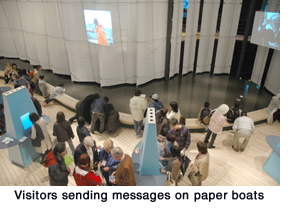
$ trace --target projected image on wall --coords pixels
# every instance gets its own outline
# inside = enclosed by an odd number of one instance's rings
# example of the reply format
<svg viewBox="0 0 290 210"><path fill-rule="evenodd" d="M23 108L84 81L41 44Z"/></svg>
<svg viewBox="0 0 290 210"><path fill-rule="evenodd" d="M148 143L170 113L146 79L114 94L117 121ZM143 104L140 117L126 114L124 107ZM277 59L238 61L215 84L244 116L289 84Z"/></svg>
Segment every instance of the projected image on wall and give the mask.
<svg viewBox="0 0 290 210"><path fill-rule="evenodd" d="M280 15L279 13L269 12L256 12L254 24L252 33L251 42L252 43L267 47L269 47L275 49L280 49Z"/></svg>
<svg viewBox="0 0 290 210"><path fill-rule="evenodd" d="M86 27L87 35L87 40L92 43L107 46L109 46L113 44L113 43L112 20L110 11L92 10L84 10L84 14Z"/></svg>

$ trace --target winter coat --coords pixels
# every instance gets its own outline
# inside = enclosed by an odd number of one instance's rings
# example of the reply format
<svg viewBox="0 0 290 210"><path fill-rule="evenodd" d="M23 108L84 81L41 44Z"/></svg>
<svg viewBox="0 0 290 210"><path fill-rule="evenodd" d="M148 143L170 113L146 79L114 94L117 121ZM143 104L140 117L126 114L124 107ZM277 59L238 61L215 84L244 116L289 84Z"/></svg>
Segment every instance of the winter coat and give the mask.
<svg viewBox="0 0 290 210"><path fill-rule="evenodd" d="M183 125L181 125L181 128L176 130L176 131L171 128L168 133L172 133L176 135L176 141L178 144L180 149L182 150L184 148L188 149L189 145L190 147L191 140L191 136L189 131L188 128Z"/></svg>
<svg viewBox="0 0 290 210"><path fill-rule="evenodd" d="M106 164L100 168L103 169L105 167L109 167L109 171L112 172L116 170L118 165L120 162L113 159L113 157L112 157L110 152L108 153L106 152L104 147L100 150L99 155L99 159L102 164L102 162L105 163L102 161L106 161Z"/></svg>
<svg viewBox="0 0 290 210"><path fill-rule="evenodd" d="M195 174L199 172L199 177L201 181L204 181L207 177L209 173L209 154L208 152L205 154L198 154L195 159L195 161L192 167L193 170Z"/></svg>
<svg viewBox="0 0 290 210"><path fill-rule="evenodd" d="M48 169L50 184L52 186L67 186L68 182L68 177L69 173L65 164L64 157L60 156L58 157L54 156L53 151L52 149L48 154L43 162L44 166L49 168Z"/></svg>
<svg viewBox="0 0 290 210"><path fill-rule="evenodd" d="M85 97L83 101L82 101L78 110L79 114L79 116L83 116L85 119L87 123L91 123L91 117L90 108L92 104L95 100L99 98L99 94L92 94Z"/></svg>
<svg viewBox="0 0 290 210"><path fill-rule="evenodd" d="M57 86L58 87L54 88L55 89L51 92L50 97L51 99L55 99L59 97L64 91L65 93L65 89L61 87Z"/></svg>
<svg viewBox="0 0 290 210"><path fill-rule="evenodd" d="M35 147L36 152L43 154L48 150L52 148L53 147L53 143L52 142L49 134L47 130L47 125L45 120L41 118L34 123L37 123L39 125L42 131L44 138L45 139L41 140L41 146L39 147ZM31 139L35 139L37 137L36 132L35 126L33 124L31 127Z"/></svg>
<svg viewBox="0 0 290 210"><path fill-rule="evenodd" d="M74 157L74 161L75 165L78 165L78 161L81 155L84 154L88 154L87 151L86 147L85 147L84 143L82 143L78 145L75 150ZM96 142L95 141L92 147L93 157L94 158L92 158L94 163L97 162L99 162L99 158L98 151L96 146ZM97 169L97 168L98 167L94 168Z"/></svg>
<svg viewBox="0 0 290 210"><path fill-rule="evenodd" d="M211 131L216 134L221 134L223 129L223 126L226 122L226 117L220 114L216 111L215 111L211 118L209 123L209 127L210 131Z"/></svg>
<svg viewBox="0 0 290 210"><path fill-rule="evenodd" d="M78 187L79 186L97 186L101 184L102 182L102 180L99 175L95 175L93 171L91 171L85 170L77 166L76 166L73 173L73 176Z"/></svg>
<svg viewBox="0 0 290 210"><path fill-rule="evenodd" d="M120 126L119 113L115 110L110 110L108 114L107 113L106 122L106 131L114 133Z"/></svg>
<svg viewBox="0 0 290 210"><path fill-rule="evenodd" d="M71 127L69 122L65 120L59 123L60 122L55 122L53 128L53 136L56 136L58 142L64 142L74 138L74 134Z"/></svg>
<svg viewBox="0 0 290 210"><path fill-rule="evenodd" d="M129 105L132 116L134 120L139 122L139 121L143 120L144 114L144 112L147 108L147 101L139 96L134 96L134 97L130 99L130 101Z"/></svg>
<svg viewBox="0 0 290 210"><path fill-rule="evenodd" d="M168 165L168 172L169 170L172 174L173 179L175 180L176 185L177 187L177 181L180 173L181 161L177 158L179 157L173 157L172 159L172 156L169 160Z"/></svg>
<svg viewBox="0 0 290 210"><path fill-rule="evenodd" d="M156 113L165 106L161 103L163 102L157 101L159 102L156 102L155 101L149 105L149 108L155 108L155 113Z"/></svg>

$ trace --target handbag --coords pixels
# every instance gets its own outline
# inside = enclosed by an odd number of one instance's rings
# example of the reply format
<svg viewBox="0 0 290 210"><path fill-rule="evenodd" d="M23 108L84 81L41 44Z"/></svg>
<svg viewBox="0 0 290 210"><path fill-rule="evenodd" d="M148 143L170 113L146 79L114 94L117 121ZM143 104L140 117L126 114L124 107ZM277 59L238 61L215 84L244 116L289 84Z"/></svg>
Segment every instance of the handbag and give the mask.
<svg viewBox="0 0 290 210"><path fill-rule="evenodd" d="M199 177L199 170L198 173L195 174L194 171L191 171L188 176L189 179L193 187L194 186L201 186L201 181Z"/></svg>
<svg viewBox="0 0 290 210"><path fill-rule="evenodd" d="M189 163L192 161L187 157L189 156L184 156L186 155L182 156L182 160L181 167L180 168L183 175L184 175L189 165Z"/></svg>
<svg viewBox="0 0 290 210"><path fill-rule="evenodd" d="M204 125L208 125L212 116L213 115L215 111L212 111L210 114L201 120Z"/></svg>
<svg viewBox="0 0 290 210"><path fill-rule="evenodd" d="M186 123L186 118L181 115L180 116L180 124L181 124L185 125Z"/></svg>
<svg viewBox="0 0 290 210"><path fill-rule="evenodd" d="M167 179L165 183L164 182L164 186L175 186L176 184L175 185L175 180L173 178L172 173L168 171L167 174Z"/></svg>

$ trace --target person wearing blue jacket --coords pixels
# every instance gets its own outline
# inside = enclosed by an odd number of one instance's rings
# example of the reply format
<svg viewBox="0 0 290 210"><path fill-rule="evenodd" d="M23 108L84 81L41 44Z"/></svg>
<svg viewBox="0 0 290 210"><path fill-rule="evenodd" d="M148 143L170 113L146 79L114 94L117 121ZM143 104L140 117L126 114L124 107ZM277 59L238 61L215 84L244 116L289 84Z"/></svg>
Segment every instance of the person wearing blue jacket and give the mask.
<svg viewBox="0 0 290 210"><path fill-rule="evenodd" d="M156 115L159 111L160 110L164 107L163 103L158 100L158 95L155 93L150 96L152 101L152 102L149 106L149 108L155 108L155 113Z"/></svg>
<svg viewBox="0 0 290 210"><path fill-rule="evenodd" d="M112 185L112 184L109 180L109 176L117 169L118 165L120 162L113 159L110 152L114 147L113 145L113 141L111 139L107 139L104 143L104 147L100 150L99 154L99 158L100 162L99 163L103 177L105 178L106 182L108 185Z"/></svg>

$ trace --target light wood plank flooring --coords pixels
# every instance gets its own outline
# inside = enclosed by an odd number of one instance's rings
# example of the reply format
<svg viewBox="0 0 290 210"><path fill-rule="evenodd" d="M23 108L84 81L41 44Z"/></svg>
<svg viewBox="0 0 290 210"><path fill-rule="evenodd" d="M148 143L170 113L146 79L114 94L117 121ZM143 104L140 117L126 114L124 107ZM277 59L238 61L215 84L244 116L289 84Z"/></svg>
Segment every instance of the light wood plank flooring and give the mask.
<svg viewBox="0 0 290 210"><path fill-rule="evenodd" d="M229 131L225 131L220 135L218 135L215 144L216 148L209 150L210 156L210 172L208 178L201 184L204 186L275 186L279 184L261 169L272 150L268 145L265 139L266 135L275 135L280 136L280 125L273 125L261 124L256 126L256 129L245 151L243 152L236 152L231 148L233 136ZM7 148L0 151L0 185L3 186L45 186L49 185L49 181L47 169L40 164L38 159L25 168L22 168L13 164L9 161ZM110 137L113 140L115 145L120 147L130 156L136 144L142 139L136 139L135 134L133 129L121 128L114 134L110 135L106 133L100 134L94 134L93 137L99 145L103 146L103 142ZM43 114L51 116L51 120L48 126L48 130L51 135L53 123L56 121L56 113L59 111L64 111L67 120L75 114L68 110L56 102L52 101L47 107L43 107ZM200 140L204 139L206 133L191 133L192 141L187 153L188 157L193 161L197 154L196 143ZM191 171L188 168L184 178L178 184L184 186L191 185L186 175ZM72 123L72 128L76 136L73 141L75 148L79 142L77 137L76 130L77 123ZM72 186L76 185L73 176L69 175L69 185ZM42 105L44 99L36 94L35 95ZM68 153L71 154L69 147L67 146ZM3 86L3 80L1 80L0 85Z"/></svg>

